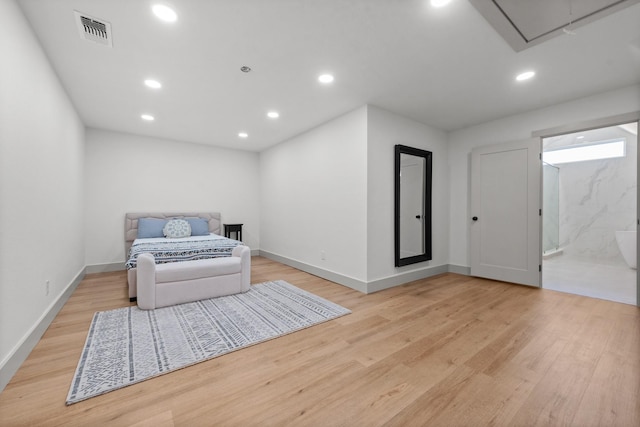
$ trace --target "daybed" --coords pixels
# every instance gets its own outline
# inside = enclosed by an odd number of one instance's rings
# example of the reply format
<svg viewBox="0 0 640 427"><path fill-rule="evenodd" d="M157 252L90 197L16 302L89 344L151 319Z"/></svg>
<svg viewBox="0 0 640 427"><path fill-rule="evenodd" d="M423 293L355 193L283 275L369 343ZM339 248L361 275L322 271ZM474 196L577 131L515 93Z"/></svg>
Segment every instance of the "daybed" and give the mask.
<svg viewBox="0 0 640 427"><path fill-rule="evenodd" d="M226 238L221 236L221 228L220 213L216 212L184 213L169 212L165 213L150 212L146 213L127 213L125 217L125 253L127 257L126 266L130 300L134 301L137 296L137 257L143 253L151 253L154 257L156 264L160 264L223 257L230 257L234 247L244 244L239 241ZM162 237L146 237L150 234L139 233L139 223L146 224L153 220L158 221L167 221L174 218L195 219L205 219L205 229L199 235L182 238L169 239Z"/></svg>
<svg viewBox="0 0 640 427"><path fill-rule="evenodd" d="M250 249L246 246L236 246L232 252L232 256L161 264L156 264L153 255L147 253L139 254L137 262L137 304L142 309L152 309L249 291L250 285L251 258Z"/></svg>

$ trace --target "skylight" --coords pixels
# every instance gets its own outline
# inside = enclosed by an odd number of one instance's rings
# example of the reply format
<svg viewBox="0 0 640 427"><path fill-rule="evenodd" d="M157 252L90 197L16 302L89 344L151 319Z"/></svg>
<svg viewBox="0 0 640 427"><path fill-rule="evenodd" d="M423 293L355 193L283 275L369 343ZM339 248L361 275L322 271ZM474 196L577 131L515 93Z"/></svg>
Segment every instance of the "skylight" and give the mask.
<svg viewBox="0 0 640 427"><path fill-rule="evenodd" d="M585 145L581 145L558 149L550 151L543 152L543 161L550 164L558 164L584 161L624 157L626 154L626 141L623 137L618 139L605 141Z"/></svg>

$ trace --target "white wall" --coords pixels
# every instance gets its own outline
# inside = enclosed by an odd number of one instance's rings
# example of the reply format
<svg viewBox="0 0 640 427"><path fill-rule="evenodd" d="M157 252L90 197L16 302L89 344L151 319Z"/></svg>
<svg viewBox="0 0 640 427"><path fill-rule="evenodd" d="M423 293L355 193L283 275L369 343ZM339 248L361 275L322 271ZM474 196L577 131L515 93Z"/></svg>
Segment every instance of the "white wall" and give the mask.
<svg viewBox="0 0 640 427"><path fill-rule="evenodd" d="M433 266L448 264L449 238L448 158L448 151L445 133L415 121L370 105L368 111L367 214L368 222L367 237L367 280L370 282L390 277L401 273ZM394 266L394 148L397 143L433 152L432 191L432 260L399 268Z"/></svg>
<svg viewBox="0 0 640 427"><path fill-rule="evenodd" d="M470 215L469 208L470 184L469 180L470 162L470 154L473 147L522 140L531 137L532 132L632 112L640 110L640 85L628 87L517 115L452 132L448 135L449 143L450 217L451 218L449 264L461 266L469 266L469 252L468 248Z"/></svg>
<svg viewBox="0 0 640 427"><path fill-rule="evenodd" d="M366 282L367 223L366 200L367 195L366 106L354 111L264 151L260 155L261 231L261 249L281 257ZM325 259L321 260L321 251L325 252Z"/></svg>
<svg viewBox="0 0 640 427"><path fill-rule="evenodd" d="M373 106L365 106L263 152L260 157L261 175L261 249L320 275L326 271L340 275L336 279L349 278L359 281L354 286L347 279L340 282L366 292L377 290L403 281L390 280L408 272L419 271L435 266L446 266L448 254L448 194L447 147L445 133ZM394 148L397 143L433 151L434 156L433 183L433 260L401 268L394 267ZM326 259L321 259L321 251L325 251Z"/></svg>
<svg viewBox="0 0 640 427"><path fill-rule="evenodd" d="M145 137L102 130L88 129L85 161L86 265L91 266L124 262L124 216L126 212L169 211L214 211L221 212L223 223L243 223L243 241L253 249L259 249L260 243L258 166L258 153L225 149L195 144Z"/></svg>
<svg viewBox="0 0 640 427"><path fill-rule="evenodd" d="M82 196L84 127L20 10L14 1L1 1L0 6L0 124L0 368L4 367L46 315L67 287L71 285L84 268L83 209ZM50 280L50 293L46 295L45 280Z"/></svg>

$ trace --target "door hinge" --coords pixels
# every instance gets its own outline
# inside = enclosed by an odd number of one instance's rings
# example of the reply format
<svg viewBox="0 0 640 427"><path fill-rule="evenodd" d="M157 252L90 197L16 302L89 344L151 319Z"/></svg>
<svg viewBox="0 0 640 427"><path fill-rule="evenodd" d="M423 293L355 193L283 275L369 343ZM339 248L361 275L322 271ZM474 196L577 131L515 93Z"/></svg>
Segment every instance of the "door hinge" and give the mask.
<svg viewBox="0 0 640 427"><path fill-rule="evenodd" d="M539 272L543 271L542 270L542 266L543 265L539 264Z"/></svg>
<svg viewBox="0 0 640 427"><path fill-rule="evenodd" d="M542 209L539 209L539 216L542 216Z"/></svg>

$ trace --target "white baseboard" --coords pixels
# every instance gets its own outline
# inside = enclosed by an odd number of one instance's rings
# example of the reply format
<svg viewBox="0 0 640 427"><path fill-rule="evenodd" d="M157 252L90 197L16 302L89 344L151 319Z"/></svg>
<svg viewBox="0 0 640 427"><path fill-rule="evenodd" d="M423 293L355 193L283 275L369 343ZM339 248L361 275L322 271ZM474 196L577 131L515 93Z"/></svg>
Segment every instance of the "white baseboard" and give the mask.
<svg viewBox="0 0 640 427"><path fill-rule="evenodd" d="M75 290L86 274L86 268L83 268L66 288L59 296L49 307L23 339L14 349L12 353L4 360L0 366L0 393L6 386L29 355L58 313Z"/></svg>
<svg viewBox="0 0 640 427"><path fill-rule="evenodd" d="M425 278L449 272L468 275L468 267L445 264L437 266L429 266L401 273L397 275L368 282L363 281L295 260L260 249L260 255L317 276L348 287L366 294L375 292Z"/></svg>
<svg viewBox="0 0 640 427"><path fill-rule="evenodd" d="M290 266L322 278L348 287L364 293L367 293L366 283L357 279L327 270L308 264L272 253L260 249L259 254L265 257Z"/></svg>
<svg viewBox="0 0 640 427"><path fill-rule="evenodd" d="M449 264L448 266L448 270L449 272L463 275L469 276L471 275L470 271L470 267L457 265Z"/></svg>
<svg viewBox="0 0 640 427"><path fill-rule="evenodd" d="M109 272L120 271L125 270L125 262L120 262L116 263L112 263L92 265L86 265L86 274L98 273Z"/></svg>
<svg viewBox="0 0 640 427"><path fill-rule="evenodd" d="M375 292L408 283L413 281L422 279L449 272L448 265L443 265L425 267L410 271L401 273L397 275L372 281L367 284L368 293Z"/></svg>

